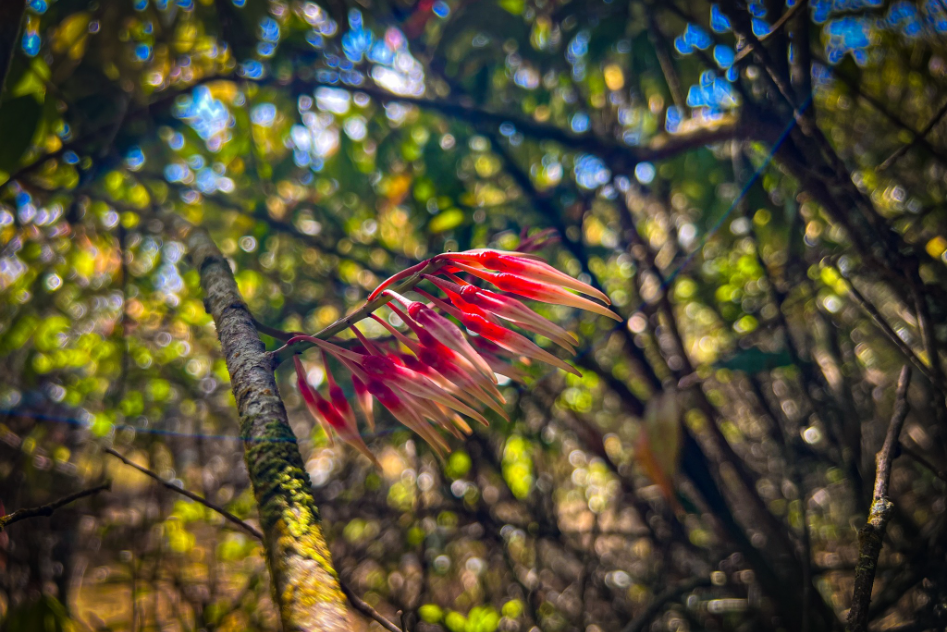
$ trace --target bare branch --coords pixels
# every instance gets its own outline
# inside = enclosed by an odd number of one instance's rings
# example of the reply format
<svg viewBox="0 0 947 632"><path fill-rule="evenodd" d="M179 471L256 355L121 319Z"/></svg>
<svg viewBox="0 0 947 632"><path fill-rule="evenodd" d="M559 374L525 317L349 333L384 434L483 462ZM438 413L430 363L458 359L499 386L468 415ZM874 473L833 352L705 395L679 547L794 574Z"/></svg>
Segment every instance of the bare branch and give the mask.
<svg viewBox="0 0 947 632"><path fill-rule="evenodd" d="M915 138L909 143L902 146L893 153L877 167L877 171L883 171L887 169L902 156L911 149L925 140L927 136L947 114L947 102L945 102L924 128L915 134Z"/></svg>
<svg viewBox="0 0 947 632"><path fill-rule="evenodd" d="M343 331L358 322L367 318L373 313L392 300L390 296L381 294L350 314L338 320L316 333L314 337L325 340ZM429 274L441 266L441 262L431 259L413 274L391 288L394 292L401 293L408 291L418 284L422 279L422 275ZM310 342L298 341L290 345L285 345L271 352L270 355L274 368L278 367L281 363L296 354L313 346Z"/></svg>
<svg viewBox="0 0 947 632"><path fill-rule="evenodd" d="M702 577L696 577L686 581L679 585L671 587L656 596L643 612L636 617L623 628L622 632L641 632L646 629L653 618L670 602L678 599L697 588L711 586L710 578Z"/></svg>
<svg viewBox="0 0 947 632"><path fill-rule="evenodd" d="M911 376L911 369L906 364L902 369L898 382L894 411L883 447L877 454L877 469L874 492L874 500L866 525L858 532L859 554L855 574L852 606L849 612L848 623L851 632L867 632L871 594L878 560L882 547L887 524L893 511L893 505L887 498L891 469L900 433L909 409L907 399L907 394Z"/></svg>
<svg viewBox="0 0 947 632"><path fill-rule="evenodd" d="M402 632L401 628L391 621L379 613L369 604L362 599L349 587L340 581L340 585L343 592L354 607L368 617L380 624L382 627L390 632Z"/></svg>
<svg viewBox="0 0 947 632"><path fill-rule="evenodd" d="M263 534L257 529L223 508L200 496L182 487L177 486L170 482L163 479L156 473L131 461L118 452L111 448L105 448L104 452L118 458L126 465L153 479L166 488L182 495L216 512L241 529L258 539L262 540Z"/></svg>
<svg viewBox="0 0 947 632"><path fill-rule="evenodd" d="M902 368L898 381L894 411L882 449L877 455L877 471L873 497L876 501L887 497L891 467L894 459L897 455L895 451L898 444L900 433L908 412L907 393L911 378L911 369L907 365Z"/></svg>
<svg viewBox="0 0 947 632"><path fill-rule="evenodd" d="M62 507L82 498L96 494L102 491L106 491L111 489L111 481L106 481L98 486L77 492L59 499L50 503L36 507L20 509L8 515L0 517L0 532L10 525L23 520L35 517L49 516Z"/></svg>
<svg viewBox="0 0 947 632"><path fill-rule="evenodd" d="M262 542L263 534L257 529L220 506L195 493L164 480L156 473L131 461L116 451L110 448L104 448L105 452L117 458L127 465L158 482L169 490L182 495L214 511L258 540ZM341 589L353 607L378 623L391 632L401 632L400 628L375 610L340 579L339 584Z"/></svg>
<svg viewBox="0 0 947 632"><path fill-rule="evenodd" d="M916 368L930 380L935 389L944 395L944 385L937 378L932 371L916 354L913 349L904 342L887 322L873 304L859 291L850 278L845 277L852 297L872 319L885 335L905 356Z"/></svg>

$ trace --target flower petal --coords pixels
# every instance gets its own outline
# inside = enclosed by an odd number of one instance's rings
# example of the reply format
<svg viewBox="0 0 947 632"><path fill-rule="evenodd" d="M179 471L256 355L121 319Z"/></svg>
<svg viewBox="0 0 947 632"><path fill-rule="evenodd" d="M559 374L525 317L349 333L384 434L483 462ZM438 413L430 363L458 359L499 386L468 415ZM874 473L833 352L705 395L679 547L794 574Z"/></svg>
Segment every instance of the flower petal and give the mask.
<svg viewBox="0 0 947 632"><path fill-rule="evenodd" d="M573 307L594 312L621 322L622 318L604 306L600 304L576 295L558 286L543 282L526 279L510 273L489 271L454 262L454 266L491 283L501 290L513 293L534 300Z"/></svg>

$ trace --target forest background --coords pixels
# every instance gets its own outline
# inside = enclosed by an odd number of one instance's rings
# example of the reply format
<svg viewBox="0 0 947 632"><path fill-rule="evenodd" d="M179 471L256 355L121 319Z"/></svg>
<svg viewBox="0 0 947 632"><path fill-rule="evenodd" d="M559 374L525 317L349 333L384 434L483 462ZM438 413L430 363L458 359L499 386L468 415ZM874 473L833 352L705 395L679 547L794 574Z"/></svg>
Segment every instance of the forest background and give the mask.
<svg viewBox="0 0 947 632"><path fill-rule="evenodd" d="M719 0L571 0L271 0L14 0L0 3L0 511L0 623L4 630L408 630L422 632L774 630L941 630L947 623L947 385L943 364L947 334L947 5L941 0ZM269 359L294 331L317 333L360 307L382 280L439 253L486 247L529 251L608 295L622 322L552 304L535 309L577 336L576 375L522 361L499 381L506 406L443 457L376 405L377 428L360 427L379 467L313 422L288 365L274 371ZM324 391L328 378L319 353L301 354L307 383ZM369 319L358 324L365 336L390 345L387 328ZM254 391L235 370L244 359L262 380Z"/></svg>

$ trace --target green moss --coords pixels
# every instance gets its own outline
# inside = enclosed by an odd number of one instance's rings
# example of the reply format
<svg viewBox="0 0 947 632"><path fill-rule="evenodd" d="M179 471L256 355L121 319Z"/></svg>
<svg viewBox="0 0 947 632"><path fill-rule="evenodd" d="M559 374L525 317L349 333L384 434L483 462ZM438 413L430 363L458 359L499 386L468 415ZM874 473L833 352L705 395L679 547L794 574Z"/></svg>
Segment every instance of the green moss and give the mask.
<svg viewBox="0 0 947 632"><path fill-rule="evenodd" d="M297 613L320 603L324 605L335 604L344 612L345 598L339 587L336 572L332 565L330 553L321 528L319 515L310 491L310 481L302 463L295 440L287 425L271 420L266 426L261 439L248 445L246 451L247 462L259 507L261 524L266 535L272 574L284 580L273 590L281 590L277 597L281 607ZM244 432L250 431L254 419L244 419Z"/></svg>

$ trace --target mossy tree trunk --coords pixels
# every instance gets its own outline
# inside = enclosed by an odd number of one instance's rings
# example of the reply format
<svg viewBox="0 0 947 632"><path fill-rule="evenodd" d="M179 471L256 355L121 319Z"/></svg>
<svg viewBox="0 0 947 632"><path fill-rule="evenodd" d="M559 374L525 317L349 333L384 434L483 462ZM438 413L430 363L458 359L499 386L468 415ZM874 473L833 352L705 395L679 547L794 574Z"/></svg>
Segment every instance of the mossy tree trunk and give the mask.
<svg viewBox="0 0 947 632"><path fill-rule="evenodd" d="M271 362L239 292L230 265L204 230L189 226L186 239L190 260L200 275L206 309L215 322L237 404L249 475L258 505L266 555L275 598L279 608L284 632L308 631L329 632L350 630L346 605L322 530L317 508L310 490L310 482L276 384Z"/></svg>

